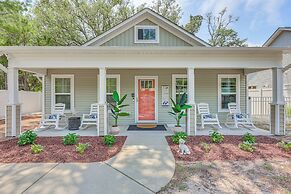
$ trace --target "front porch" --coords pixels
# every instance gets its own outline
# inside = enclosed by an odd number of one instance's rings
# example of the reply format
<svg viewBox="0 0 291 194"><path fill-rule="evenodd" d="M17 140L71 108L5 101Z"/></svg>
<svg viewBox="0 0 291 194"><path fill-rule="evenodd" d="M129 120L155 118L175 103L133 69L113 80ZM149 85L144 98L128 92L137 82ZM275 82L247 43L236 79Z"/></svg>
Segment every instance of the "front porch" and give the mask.
<svg viewBox="0 0 291 194"><path fill-rule="evenodd" d="M79 130L71 131L67 129L62 130L50 129L45 130L37 131L38 136L44 136L42 137L51 136L64 136L68 134L69 133L75 133L81 136L96 136L97 132L95 127L88 127L87 129L83 130ZM224 126L223 127L223 128L218 130L218 131L224 135L243 135L246 133L250 133L256 136L262 135L264 136L268 136L273 135L268 131L260 128L252 129L241 127L237 129L231 129ZM117 136L132 136L137 135L141 136L144 134L154 134L166 136L170 136L174 134L172 130L172 127L165 126L167 130L168 131L127 131L127 130L129 126L127 125L123 125L121 126L120 127L120 132ZM217 129L216 127L212 126L208 126L203 129L199 126L198 125L196 135L199 136L204 135L208 136L210 132ZM194 133L189 134L194 136Z"/></svg>
<svg viewBox="0 0 291 194"><path fill-rule="evenodd" d="M93 48L62 48L50 49L46 48L37 50L28 48L16 50L13 57L9 58L8 78L9 102L7 109L7 131L6 136L17 136L20 132L20 124L21 107L19 103L17 78L19 69L36 73L42 76L43 88L43 104L42 115L51 114L55 103L62 103L66 105L66 115L76 115L82 117L83 114L89 113L91 104L98 104L98 124L96 128L97 134L107 135L113 124L107 105L111 98L113 91L118 91L121 96L128 95L124 103L130 105L123 110L130 112L130 116L121 118L119 124L124 126L133 124L146 123L173 125L176 121L168 113L171 109L170 96L175 100L179 94L186 92L188 104L194 107L199 103L208 103L211 113L218 114L220 122L224 124L228 109L228 103L236 102L242 113L248 113L247 74L256 71L272 68L273 72L274 91L273 96L273 109L271 124L273 134L281 134L284 127L284 121L282 113L282 86L283 71L277 61L281 59L280 50L262 49L248 49L234 48L230 49L222 48L193 49L185 48L153 48L149 49L141 48L132 49L126 48L106 48L100 50ZM200 122L196 109L192 108L188 113L187 121L182 123L186 128L186 132L190 135L199 135L199 124L197 129L196 124ZM13 48L6 48L9 52L14 52ZM108 58L114 50L114 56ZM245 61L246 56L249 56L249 61ZM200 133L209 134L206 130ZM150 95L142 91L150 91ZM92 129L92 135L96 133ZM65 133L60 130L59 134ZM229 135L231 131L225 132ZM61 56L60 51L64 52Z"/></svg>

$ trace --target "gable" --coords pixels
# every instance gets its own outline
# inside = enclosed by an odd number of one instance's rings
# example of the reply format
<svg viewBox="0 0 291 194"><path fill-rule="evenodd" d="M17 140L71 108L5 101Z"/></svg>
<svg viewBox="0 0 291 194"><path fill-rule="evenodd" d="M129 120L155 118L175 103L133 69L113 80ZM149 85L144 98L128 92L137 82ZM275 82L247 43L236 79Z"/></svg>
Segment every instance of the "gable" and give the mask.
<svg viewBox="0 0 291 194"><path fill-rule="evenodd" d="M132 27L124 32L111 39L100 46L192 46L190 44L178 37L161 27L159 25L159 43L135 43L134 38L135 40L135 32L134 27ZM150 20L147 19L143 21L137 24L137 25L141 25L158 26L157 24L150 21Z"/></svg>
<svg viewBox="0 0 291 194"><path fill-rule="evenodd" d="M279 36L268 46L272 47L291 47L291 31L284 31L282 32L281 32Z"/></svg>
<svg viewBox="0 0 291 194"><path fill-rule="evenodd" d="M210 45L201 39L190 33L181 27L173 23L169 20L158 14L150 9L146 8L107 31L95 38L85 43L83 46L150 46L148 45L155 46L198 46L209 47ZM137 40L140 42L147 42L147 44L136 43L135 32L135 26L139 25L155 25L159 27L159 41L156 40L154 41L148 39L145 41L140 41L141 39ZM150 33L144 29L144 38L146 37L146 33ZM141 29L138 29L140 33ZM148 43L151 42L151 44Z"/></svg>

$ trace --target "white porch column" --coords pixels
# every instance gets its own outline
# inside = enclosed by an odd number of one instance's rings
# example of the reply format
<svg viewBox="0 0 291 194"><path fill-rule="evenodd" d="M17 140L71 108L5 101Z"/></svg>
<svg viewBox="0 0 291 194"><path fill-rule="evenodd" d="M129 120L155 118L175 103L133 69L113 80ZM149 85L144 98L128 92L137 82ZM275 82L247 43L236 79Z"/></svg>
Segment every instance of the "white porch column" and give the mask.
<svg viewBox="0 0 291 194"><path fill-rule="evenodd" d="M101 128L102 129L104 130L104 135L106 135L108 134L107 129L107 111L106 94L106 68L104 67L101 68L99 68L99 94L98 98L99 108L99 128L97 132L99 136L99 132Z"/></svg>
<svg viewBox="0 0 291 194"><path fill-rule="evenodd" d="M44 75L42 75L42 118L44 118L45 112L45 98L46 88L45 90L46 76Z"/></svg>
<svg viewBox="0 0 291 194"><path fill-rule="evenodd" d="M20 109L19 99L18 84L18 69L13 67L12 64L12 60L10 59L9 61L7 78L8 82L8 104L6 107L6 127L5 136L15 136L19 135L20 131L20 124L21 120Z"/></svg>
<svg viewBox="0 0 291 194"><path fill-rule="evenodd" d="M187 67L187 96L188 102L186 103L192 106L192 108L187 110L187 124L186 131L189 136L192 130L193 131L195 136L196 134L196 116L195 97L195 74L194 69L193 67L189 67L188 69Z"/></svg>
<svg viewBox="0 0 291 194"><path fill-rule="evenodd" d="M284 104L285 104L283 92L283 68L273 68L272 71L272 98L273 100L271 106L271 111L270 118L271 126L270 124L271 129L270 129L272 134L279 135L284 135L285 133L285 119Z"/></svg>

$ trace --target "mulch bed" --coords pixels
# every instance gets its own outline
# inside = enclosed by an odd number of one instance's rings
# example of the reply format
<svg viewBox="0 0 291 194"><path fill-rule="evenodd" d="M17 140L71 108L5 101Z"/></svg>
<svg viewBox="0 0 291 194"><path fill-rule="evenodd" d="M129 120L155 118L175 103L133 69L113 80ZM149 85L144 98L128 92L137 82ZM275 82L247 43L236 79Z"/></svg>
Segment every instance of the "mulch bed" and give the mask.
<svg viewBox="0 0 291 194"><path fill-rule="evenodd" d="M256 149L253 153L247 152L240 149L238 145L242 142L242 136L224 136L224 141L219 144L213 144L208 136L202 136L188 137L186 144L189 148L191 153L190 155L183 155L178 153L179 149L178 145L173 143L171 137L166 137L166 138L174 156L177 161L184 161L188 162L201 161L226 160L234 161L241 160L267 159L278 158L291 158L291 151L287 152L284 151L277 146L278 140L274 138L263 136L256 136L256 143L257 141ZM201 141L206 143L211 144L211 149L207 154L201 147Z"/></svg>
<svg viewBox="0 0 291 194"><path fill-rule="evenodd" d="M116 142L111 148L103 144L102 137L86 137L82 136L79 140L80 143L89 143L90 145L84 154L80 154L75 151L75 145L66 145L66 146L62 144L62 137L38 137L35 143L44 146L44 151L39 154L31 154L31 145L22 146L18 146L17 143L18 139L15 138L10 140L0 142L0 163L25 163L29 162L42 163L74 163L72 162L81 163L98 162L107 160L116 155L121 149L127 137L121 136L116 137Z"/></svg>

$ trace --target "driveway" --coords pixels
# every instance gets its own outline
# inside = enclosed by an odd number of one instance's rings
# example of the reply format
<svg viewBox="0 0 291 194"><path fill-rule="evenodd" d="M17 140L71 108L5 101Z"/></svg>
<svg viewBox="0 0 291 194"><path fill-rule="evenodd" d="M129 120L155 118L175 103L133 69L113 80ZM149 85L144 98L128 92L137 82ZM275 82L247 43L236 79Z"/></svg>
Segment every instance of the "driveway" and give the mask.
<svg viewBox="0 0 291 194"><path fill-rule="evenodd" d="M122 151L113 158L107 161L98 163L32 163L10 164L0 164L0 194L30 193L47 194L63 194L68 193L72 194L83 193L89 194L93 193L96 194L137 193L141 194L154 193L158 191L170 181L174 173L175 167L175 161L162 132L134 132L129 134Z"/></svg>

